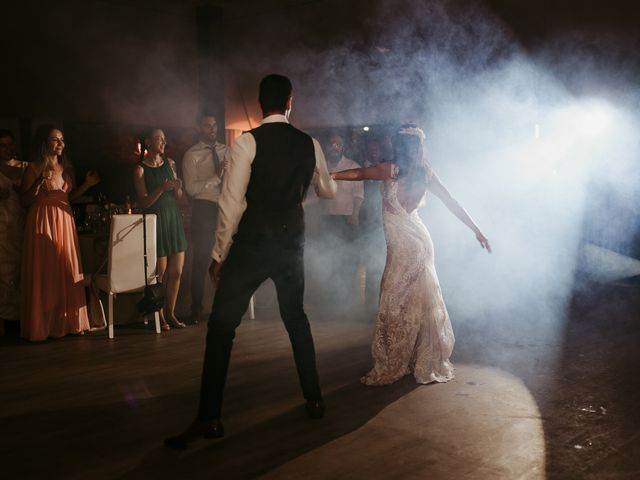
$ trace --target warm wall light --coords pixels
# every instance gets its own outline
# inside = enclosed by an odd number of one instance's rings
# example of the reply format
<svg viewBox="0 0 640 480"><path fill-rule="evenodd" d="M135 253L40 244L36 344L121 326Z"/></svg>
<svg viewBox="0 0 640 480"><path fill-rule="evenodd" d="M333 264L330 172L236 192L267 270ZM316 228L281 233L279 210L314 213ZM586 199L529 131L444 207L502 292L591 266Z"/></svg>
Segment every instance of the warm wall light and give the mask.
<svg viewBox="0 0 640 480"><path fill-rule="evenodd" d="M260 119L251 119L250 121L246 120L239 120L232 122L227 122L224 127L229 130L247 131L260 125Z"/></svg>

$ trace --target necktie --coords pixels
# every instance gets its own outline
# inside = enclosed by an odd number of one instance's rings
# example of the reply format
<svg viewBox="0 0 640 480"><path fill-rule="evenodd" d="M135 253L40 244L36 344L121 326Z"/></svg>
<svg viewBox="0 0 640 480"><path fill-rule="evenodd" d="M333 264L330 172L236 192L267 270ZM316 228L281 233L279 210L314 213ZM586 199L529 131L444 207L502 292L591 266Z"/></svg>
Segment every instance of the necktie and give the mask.
<svg viewBox="0 0 640 480"><path fill-rule="evenodd" d="M220 175L220 160L216 150L215 146L209 146L209 147L212 152L213 158L213 162L216 175Z"/></svg>

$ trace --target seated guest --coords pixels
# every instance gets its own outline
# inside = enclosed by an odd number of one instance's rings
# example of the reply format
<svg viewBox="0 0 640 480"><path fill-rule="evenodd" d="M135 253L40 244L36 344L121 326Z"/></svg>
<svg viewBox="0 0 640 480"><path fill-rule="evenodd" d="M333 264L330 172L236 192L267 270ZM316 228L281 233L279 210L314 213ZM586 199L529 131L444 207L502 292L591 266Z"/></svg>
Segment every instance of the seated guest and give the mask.
<svg viewBox="0 0 640 480"><path fill-rule="evenodd" d="M221 178L223 174L224 159L227 150L227 146L217 141L218 128L216 118L209 114L203 114L198 121L199 141L184 153L182 165L185 186L188 193L192 198L191 236L192 256L191 297L191 315L190 320L193 324L198 322L202 311L202 304L204 288L204 283L214 244L218 210L218 199L220 194Z"/></svg>
<svg viewBox="0 0 640 480"><path fill-rule="evenodd" d="M0 129L0 323L5 320L18 320L20 299L18 286L24 224L24 217L19 198L19 189L23 174L28 163L16 159L16 145L15 138L9 130Z"/></svg>
<svg viewBox="0 0 640 480"><path fill-rule="evenodd" d="M101 180L94 171L87 172L84 183L74 190L72 165L64 155L65 144L62 130L52 125L44 125L36 131L34 161L26 168L21 185L21 199L23 206L28 207L26 223L21 276L22 297L21 336L32 341L44 340L49 337L61 337L71 333L80 334L89 329L84 284L77 233L69 200L82 195Z"/></svg>
<svg viewBox="0 0 640 480"><path fill-rule="evenodd" d="M165 156L166 139L163 130L155 129L145 136L140 161L133 173L133 182L140 203L145 213L152 213L157 215L157 270L159 281L165 284L167 294L166 305L160 312L163 330L170 330L170 325L177 328L182 328L186 325L179 321L175 314L175 310L184 262L184 257L187 245L181 214L177 201L183 196L182 183L176 173L175 161Z"/></svg>

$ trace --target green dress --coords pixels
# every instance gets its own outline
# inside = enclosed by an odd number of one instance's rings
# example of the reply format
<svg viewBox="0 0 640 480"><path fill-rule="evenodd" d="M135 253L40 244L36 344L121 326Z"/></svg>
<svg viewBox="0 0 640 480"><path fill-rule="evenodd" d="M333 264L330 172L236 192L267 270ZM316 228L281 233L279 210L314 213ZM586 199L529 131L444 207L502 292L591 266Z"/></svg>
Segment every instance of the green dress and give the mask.
<svg viewBox="0 0 640 480"><path fill-rule="evenodd" d="M180 210L177 204L176 198L173 191L164 191L152 206L143 210L145 213L156 214L157 218L157 257L163 257L187 250L187 244ZM150 193L161 185L165 179L173 181L174 175L168 160L165 160L161 166L153 167L147 165L143 162L140 163L144 171L144 179L147 190Z"/></svg>

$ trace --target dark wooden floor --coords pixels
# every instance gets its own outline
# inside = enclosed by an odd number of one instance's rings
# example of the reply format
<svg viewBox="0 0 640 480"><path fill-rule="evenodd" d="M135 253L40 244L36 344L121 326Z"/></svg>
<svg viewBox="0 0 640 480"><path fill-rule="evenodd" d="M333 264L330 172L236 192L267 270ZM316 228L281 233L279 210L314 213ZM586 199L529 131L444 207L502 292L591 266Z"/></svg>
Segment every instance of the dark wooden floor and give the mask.
<svg viewBox="0 0 640 480"><path fill-rule="evenodd" d="M104 332L31 344L10 336L1 339L0 355L1 373L0 453L4 478L253 478L263 476L278 478L640 478L640 351L639 291L627 288L611 288L575 298L564 333L556 342L506 341L499 322L480 328L464 321L456 323L456 380L446 385L416 386L410 378L384 388L366 388L357 381L370 365L369 345L372 327L364 314L341 319L310 307L328 413L326 418L317 422L305 418L288 340L272 302L259 304L257 321L245 320L238 332L227 388L224 416L227 435L222 441L202 442L183 454L163 449L161 439L182 429L193 417L196 407L205 325L158 334L134 325L117 328L115 341L108 341Z"/></svg>

